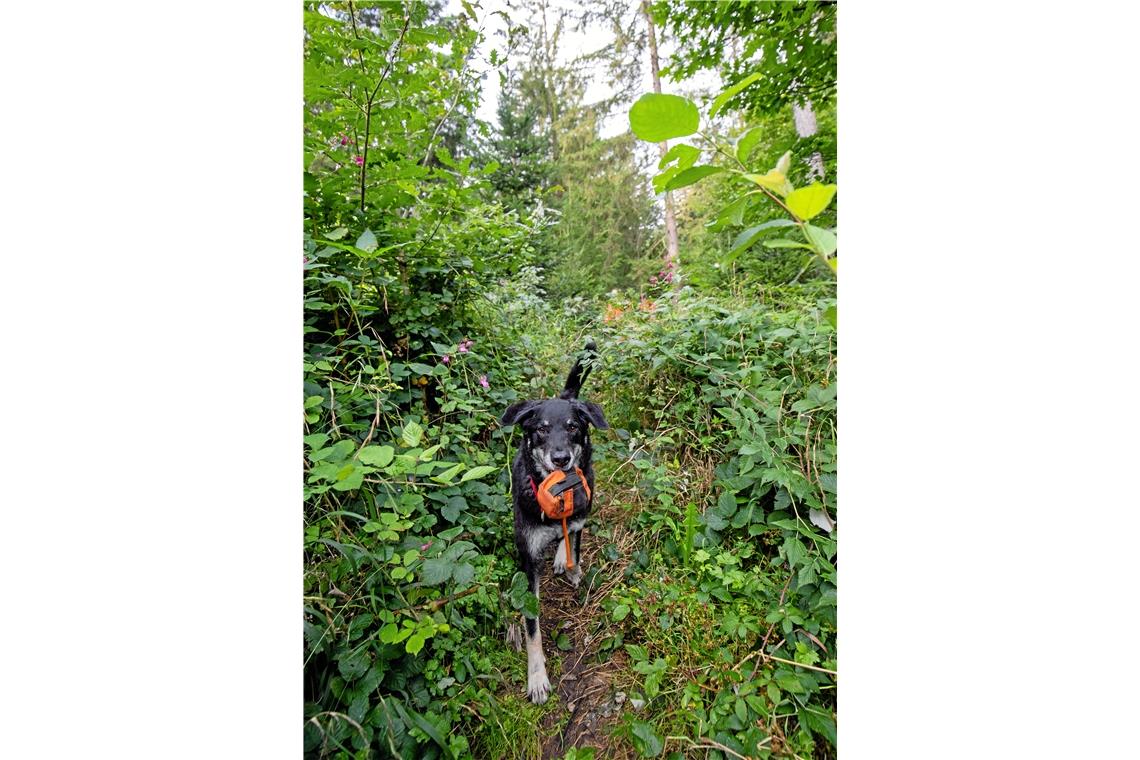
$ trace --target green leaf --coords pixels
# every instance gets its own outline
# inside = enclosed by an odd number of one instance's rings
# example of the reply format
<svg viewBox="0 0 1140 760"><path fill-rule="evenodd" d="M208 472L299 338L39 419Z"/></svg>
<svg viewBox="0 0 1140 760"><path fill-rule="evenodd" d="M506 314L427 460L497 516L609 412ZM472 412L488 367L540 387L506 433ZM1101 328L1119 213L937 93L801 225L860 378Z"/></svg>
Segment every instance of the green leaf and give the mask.
<svg viewBox="0 0 1140 760"><path fill-rule="evenodd" d="M358 455L358 459L365 464L380 467L386 467L392 460L394 455L394 451L393 447L385 445L381 446L373 445L369 445L361 449Z"/></svg>
<svg viewBox="0 0 1140 760"><path fill-rule="evenodd" d="M418 446L424 431L421 425L414 421L409 421L405 426L401 435L402 440L408 448Z"/></svg>
<svg viewBox="0 0 1140 760"><path fill-rule="evenodd" d="M633 743L642 756L653 757L660 755L664 748L663 742L656 734L650 724L640 721L632 721L631 728Z"/></svg>
<svg viewBox="0 0 1140 760"><path fill-rule="evenodd" d="M683 170L692 166L699 157L701 152L698 148L685 144L678 144L671 147L661 159L658 166L659 169L664 169L667 164L674 160L678 160L677 168Z"/></svg>
<svg viewBox="0 0 1140 760"><path fill-rule="evenodd" d="M350 464L345 466L337 475L337 481L332 486L334 490L341 491L345 491L354 490L360 487L362 483L364 472L362 468Z"/></svg>
<svg viewBox="0 0 1140 760"><path fill-rule="evenodd" d="M475 570L473 566L469 563L461 563L454 566L452 577L454 581L460 588L464 588L468 586L474 578Z"/></svg>
<svg viewBox="0 0 1140 760"><path fill-rule="evenodd" d="M448 521L453 523L457 521L461 512L468 506L463 496L452 496L441 509L441 515Z"/></svg>
<svg viewBox="0 0 1140 760"><path fill-rule="evenodd" d="M378 241L374 234L370 229L366 228L356 242L356 247L370 253L376 250L378 246Z"/></svg>
<svg viewBox="0 0 1140 760"><path fill-rule="evenodd" d="M714 100L710 108L709 114L710 118L715 117L717 114L730 99L761 78L762 74L758 72L752 74L721 92Z"/></svg>
<svg viewBox="0 0 1140 760"><path fill-rule="evenodd" d="M715 220L705 225L710 231L717 231L729 226L733 227L740 226L743 222L743 215L748 206L751 199L749 193L733 201L719 211Z"/></svg>
<svg viewBox="0 0 1140 760"><path fill-rule="evenodd" d="M827 307L824 314L825 318L831 325L835 329L837 329L837 309L835 305Z"/></svg>
<svg viewBox="0 0 1140 760"><path fill-rule="evenodd" d="M717 512L713 510L708 510L702 514L701 521L711 529L717 531L723 530L728 524L727 520Z"/></svg>
<svg viewBox="0 0 1140 760"><path fill-rule="evenodd" d="M521 608L524 615L531 617L537 617L539 614L539 601L537 596L528 591L523 594L523 599Z"/></svg>
<svg viewBox="0 0 1140 760"><path fill-rule="evenodd" d="M437 537L445 541L449 541L459 535L464 530L463 526L455 526L437 534ZM523 575L524 580L525 582L525 575Z"/></svg>
<svg viewBox="0 0 1140 760"><path fill-rule="evenodd" d="M787 219L775 219L749 228L741 232L734 241L730 253L730 255L739 253L752 245L762 232L769 229L780 227L795 226L795 223Z"/></svg>
<svg viewBox="0 0 1140 760"><path fill-rule="evenodd" d="M347 234L348 230L346 227L339 227L325 234L325 239L336 241L342 239Z"/></svg>
<svg viewBox="0 0 1140 760"><path fill-rule="evenodd" d="M619 622L627 617L630 611L631 611L629 606L624 604L619 604L614 609L612 615L612 620L615 622Z"/></svg>
<svg viewBox="0 0 1140 760"><path fill-rule="evenodd" d="M793 537L789 537L784 544L785 555L791 567L798 567L807 555L807 549L803 543L797 538Z"/></svg>
<svg viewBox="0 0 1140 760"><path fill-rule="evenodd" d="M665 192L665 185L674 177L680 173L681 169L675 166L673 166L658 174L652 178L652 183L655 193L660 193Z"/></svg>
<svg viewBox="0 0 1140 760"><path fill-rule="evenodd" d="M728 491L723 491L718 498L718 503L717 508L720 515L724 518L729 518L733 516L737 509L737 504L735 495Z"/></svg>
<svg viewBox="0 0 1140 760"><path fill-rule="evenodd" d="M409 638L405 644L405 650L411 654L416 654L421 651L426 641L426 637L421 633L416 633Z"/></svg>
<svg viewBox="0 0 1140 760"><path fill-rule="evenodd" d="M676 95L648 93L644 95L632 106L629 116L631 131L640 139L650 142L659 142L692 134L699 129L699 113L697 107L688 99Z"/></svg>
<svg viewBox="0 0 1140 760"><path fill-rule="evenodd" d="M737 144L737 159L742 163L746 162L750 153L758 143L762 136L762 127L754 127L745 133L739 140Z"/></svg>
<svg viewBox="0 0 1140 760"><path fill-rule="evenodd" d="M827 208L837 191L837 185L823 185L817 181L811 185L794 191L788 194L785 202L789 209L799 218L803 220L810 220Z"/></svg>
<svg viewBox="0 0 1140 760"><path fill-rule="evenodd" d="M460 463L436 475L432 476L431 480L444 484L450 484L459 471L463 469L464 465Z"/></svg>
<svg viewBox="0 0 1140 760"><path fill-rule="evenodd" d="M399 627L394 623L387 623L380 631L379 635L381 642L387 644L396 642L399 631Z"/></svg>
<svg viewBox="0 0 1140 760"><path fill-rule="evenodd" d="M703 178L724 171L724 167L706 165L684 169L677 174L665 184L665 190L670 191L693 184Z"/></svg>
<svg viewBox="0 0 1140 760"><path fill-rule="evenodd" d="M837 249L837 239L835 234L829 230L808 224L804 228L805 235L811 243L820 253L826 257L831 256Z"/></svg>
<svg viewBox="0 0 1140 760"><path fill-rule="evenodd" d="M329 438L328 434L320 433L317 433L306 436L304 436L302 440L312 449L319 449Z"/></svg>
<svg viewBox="0 0 1140 760"><path fill-rule="evenodd" d="M775 240L767 241L763 242L766 247L775 248L802 248L810 251L814 250L811 246L799 241L787 239L777 239Z"/></svg>
<svg viewBox="0 0 1140 760"><path fill-rule="evenodd" d="M445 582L451 578L452 574L452 563L441 558L426 559L422 565L420 571L420 579L426 585L437 585Z"/></svg>
<svg viewBox="0 0 1140 760"><path fill-rule="evenodd" d="M454 754L449 745L445 741L438 728L425 718L413 710L406 709L400 701L392 699L391 703L405 724L414 725L422 731L440 747L445 757L453 760Z"/></svg>
<svg viewBox="0 0 1140 760"><path fill-rule="evenodd" d="M342 676L347 680L354 680L364 674L370 665L366 650L347 655L338 661L338 668Z"/></svg>
<svg viewBox="0 0 1140 760"><path fill-rule="evenodd" d="M466 472L460 481L460 483L464 483L468 481L484 477L489 474L498 471L499 467L488 465L481 465L473 468Z"/></svg>
<svg viewBox="0 0 1140 760"><path fill-rule="evenodd" d="M776 170L773 170L764 175L756 174L744 174L745 177L756 184L781 196L785 196L792 192L793 189L785 174Z"/></svg>

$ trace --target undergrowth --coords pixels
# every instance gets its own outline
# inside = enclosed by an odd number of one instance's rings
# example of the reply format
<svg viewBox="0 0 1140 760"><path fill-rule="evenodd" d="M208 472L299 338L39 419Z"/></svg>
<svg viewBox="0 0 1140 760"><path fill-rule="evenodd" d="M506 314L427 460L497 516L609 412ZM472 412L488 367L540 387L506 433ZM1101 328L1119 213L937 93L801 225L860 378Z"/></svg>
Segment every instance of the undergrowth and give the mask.
<svg viewBox="0 0 1140 760"><path fill-rule="evenodd" d="M742 276L717 275L724 288L653 287L554 300L547 293L560 290L549 231L557 216L508 204L490 186L497 162L455 158L459 139L433 126L478 103L478 88L464 62L478 35L472 25L419 3L360 12L365 34L311 4L306 8L304 440L304 752L309 758L532 758L547 745L543 732L570 719L558 694L539 707L525 701L525 656L506 644L506 628L539 605L515 569L508 468L516 443L497 422L510 402L555 395L587 335L597 340L602 356L582 395L602 404L613 430L595 435L598 494L612 523L591 522L582 545L595 556L583 593L590 596L588 664L608 663L614 688L628 695L603 722L609 746L597 756L820 757L834 755L836 666L836 363L833 282L816 279L779 287ZM552 683L562 676L559 639L549 634L545 642ZM590 757L585 747L567 749L566 757Z"/></svg>

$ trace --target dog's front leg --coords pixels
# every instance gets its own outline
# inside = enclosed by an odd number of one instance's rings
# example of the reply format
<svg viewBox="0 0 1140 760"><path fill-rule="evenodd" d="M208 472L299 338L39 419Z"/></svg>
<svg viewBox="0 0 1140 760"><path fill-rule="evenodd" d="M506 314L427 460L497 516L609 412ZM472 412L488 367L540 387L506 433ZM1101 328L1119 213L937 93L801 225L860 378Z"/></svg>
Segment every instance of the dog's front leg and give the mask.
<svg viewBox="0 0 1140 760"><path fill-rule="evenodd" d="M554 556L553 570L556 575L565 573L567 579L577 588L583 575L579 560L581 529L570 534L570 543L573 553L573 568L567 569L567 555L568 549L567 538L560 541Z"/></svg>
<svg viewBox="0 0 1140 760"><path fill-rule="evenodd" d="M535 705L546 702L551 690L551 685L547 674L541 640L538 615L531 619L524 614L526 637L528 684L527 689L527 696ZM531 593L539 598L540 564L536 559L527 558L525 572L528 578Z"/></svg>

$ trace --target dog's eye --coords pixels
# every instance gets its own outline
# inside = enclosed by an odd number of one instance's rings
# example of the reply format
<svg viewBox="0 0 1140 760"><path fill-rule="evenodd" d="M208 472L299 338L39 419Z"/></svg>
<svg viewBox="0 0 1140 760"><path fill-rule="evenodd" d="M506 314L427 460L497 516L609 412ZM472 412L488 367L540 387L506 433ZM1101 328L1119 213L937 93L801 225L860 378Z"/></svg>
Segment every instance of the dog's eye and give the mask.
<svg viewBox="0 0 1140 760"><path fill-rule="evenodd" d="M577 424L571 423L567 425L567 430L572 433L577 432L578 428Z"/></svg>

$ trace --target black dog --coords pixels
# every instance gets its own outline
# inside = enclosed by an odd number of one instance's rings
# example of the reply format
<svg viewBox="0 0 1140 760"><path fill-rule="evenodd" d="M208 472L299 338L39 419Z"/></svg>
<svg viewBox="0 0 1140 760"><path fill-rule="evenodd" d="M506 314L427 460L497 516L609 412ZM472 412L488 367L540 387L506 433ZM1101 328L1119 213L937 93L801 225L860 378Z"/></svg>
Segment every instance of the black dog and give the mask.
<svg viewBox="0 0 1140 760"><path fill-rule="evenodd" d="M501 419L503 425L520 424L523 431L523 438L512 468L512 483L515 535L521 571L527 575L531 593L538 597L542 554L553 541L564 538L561 521L547 519L539 506L534 489L557 468L572 474L579 467L589 486L590 498L576 488L573 514L567 522L573 554L573 568L567 572L567 540L561 540L554 556L554 573L565 575L577 587L583 574L579 561L581 532L592 505L594 474L591 463L592 449L588 429L591 424L600 429L608 429L608 424L599 405L576 398L593 365L597 346L591 341L586 344L586 358L577 360L558 399L521 401L511 405ZM551 690L541 643L538 619L524 616L528 666L527 696L536 704L545 702Z"/></svg>

